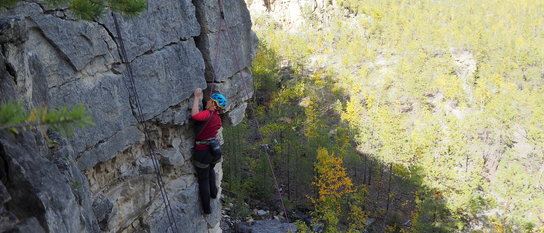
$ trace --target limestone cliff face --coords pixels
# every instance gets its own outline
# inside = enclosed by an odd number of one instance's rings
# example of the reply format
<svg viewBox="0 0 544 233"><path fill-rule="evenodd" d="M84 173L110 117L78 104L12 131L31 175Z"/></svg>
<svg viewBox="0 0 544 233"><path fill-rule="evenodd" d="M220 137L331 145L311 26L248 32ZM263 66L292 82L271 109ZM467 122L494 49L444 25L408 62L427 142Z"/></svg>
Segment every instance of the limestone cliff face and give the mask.
<svg viewBox="0 0 544 233"><path fill-rule="evenodd" d="M22 1L15 8L0 12L0 104L10 99L22 102L29 108L44 106L55 107L85 104L96 126L78 129L72 138L63 138L53 133L39 132L26 132L15 135L0 131L0 232L11 230L15 232L155 232L159 233L170 232L169 223L157 183L151 159L145 152L143 128L136 119L138 115L126 85L127 71L120 58L118 37L111 12L96 22L76 21L67 9L53 8L35 1ZM203 88L214 86L229 99L230 105L223 117L225 122L236 124L244 117L245 102L252 94L252 78L248 67L256 54L257 38L252 31L249 13L244 0L235 0L224 2L225 21L221 21L219 1L215 0L158 0L148 2L148 9L138 18L129 19L120 17L121 33L132 68L143 115L159 160L163 179L178 228L183 232L219 232L220 203L217 199L212 202L213 214L206 217L202 216L190 151L193 139L190 112L193 90L198 87ZM49 146L44 134L59 145ZM222 166L215 166L220 178Z"/></svg>

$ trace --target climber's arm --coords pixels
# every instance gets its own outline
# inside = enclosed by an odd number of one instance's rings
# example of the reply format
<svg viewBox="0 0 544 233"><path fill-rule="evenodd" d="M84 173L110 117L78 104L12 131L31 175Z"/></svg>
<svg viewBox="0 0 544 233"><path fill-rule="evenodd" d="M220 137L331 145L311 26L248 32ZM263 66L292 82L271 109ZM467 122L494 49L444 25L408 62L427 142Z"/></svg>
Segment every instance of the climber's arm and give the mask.
<svg viewBox="0 0 544 233"><path fill-rule="evenodd" d="M199 106L200 108L200 103L202 99L203 94L202 93L202 89L200 88L196 88L194 92L194 98L193 105L191 111L191 116L193 116L197 115L200 111Z"/></svg>

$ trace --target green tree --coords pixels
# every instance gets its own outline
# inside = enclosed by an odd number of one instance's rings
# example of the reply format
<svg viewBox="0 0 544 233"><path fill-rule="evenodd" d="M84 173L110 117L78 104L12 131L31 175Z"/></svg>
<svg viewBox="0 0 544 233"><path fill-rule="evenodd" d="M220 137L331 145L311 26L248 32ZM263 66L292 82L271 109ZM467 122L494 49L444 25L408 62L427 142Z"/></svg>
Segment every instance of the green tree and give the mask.
<svg viewBox="0 0 544 233"><path fill-rule="evenodd" d="M22 103L8 102L7 103L0 105L0 131L8 130L14 133L19 133L20 130L27 130L39 128L44 129L49 128L64 135L72 135L74 127L83 127L89 125L94 125L90 117L85 111L85 107L82 105L77 105L72 108L64 107L57 109L49 109L45 107L33 109L29 111L24 110Z"/></svg>
<svg viewBox="0 0 544 233"><path fill-rule="evenodd" d="M82 19L89 20L93 20L99 18L104 13L107 8L115 12L119 12L125 16L138 16L143 10L147 8L147 0L46 0L46 3L52 6L66 6L73 11L76 16ZM15 6L19 0L2 0L0 3L0 10L10 8Z"/></svg>
<svg viewBox="0 0 544 233"><path fill-rule="evenodd" d="M345 214L345 210L343 210L342 202L347 196L355 191L351 180L347 175L346 170L342 165L342 159L329 152L325 149L319 149L317 152L317 160L315 167L316 176L313 184L317 187L318 191L317 198L310 198L315 207L313 214L317 220L325 223L325 232L339 232L338 227L341 217Z"/></svg>

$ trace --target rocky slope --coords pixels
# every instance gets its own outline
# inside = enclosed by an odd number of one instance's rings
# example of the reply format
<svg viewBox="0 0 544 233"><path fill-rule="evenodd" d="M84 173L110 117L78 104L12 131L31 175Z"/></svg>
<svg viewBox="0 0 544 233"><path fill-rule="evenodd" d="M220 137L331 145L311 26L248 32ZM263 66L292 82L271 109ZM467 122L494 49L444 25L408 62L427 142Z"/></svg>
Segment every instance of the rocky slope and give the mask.
<svg viewBox="0 0 544 233"><path fill-rule="evenodd" d="M35 1L22 1L15 8L0 12L0 102L14 100L22 102L29 108L47 106L51 108L81 104L86 106L96 126L76 130L73 137L63 138L53 133L34 131L14 135L0 131L0 231L19 232L171 232L151 160L144 150L143 128L137 121L138 115L126 85L128 72L120 60L118 39L111 12L96 22L77 21L70 12L63 8L53 8ZM120 28L131 64L144 119L148 126L153 145L158 154L162 175L177 225L182 232L219 232L220 202L216 199L212 204L213 214L205 217L201 214L194 171L191 163L192 131L193 126L189 118L192 91L198 87L204 88L213 85L231 101L223 120L235 124L241 121L246 106L244 102L252 93L252 77L248 68L255 55L257 39L251 28L249 13L243 0L230 1L224 8L226 21L221 20L218 1L159 0L149 2L148 9L138 18L129 19L120 17ZM217 171L221 177L221 166L216 166Z"/></svg>

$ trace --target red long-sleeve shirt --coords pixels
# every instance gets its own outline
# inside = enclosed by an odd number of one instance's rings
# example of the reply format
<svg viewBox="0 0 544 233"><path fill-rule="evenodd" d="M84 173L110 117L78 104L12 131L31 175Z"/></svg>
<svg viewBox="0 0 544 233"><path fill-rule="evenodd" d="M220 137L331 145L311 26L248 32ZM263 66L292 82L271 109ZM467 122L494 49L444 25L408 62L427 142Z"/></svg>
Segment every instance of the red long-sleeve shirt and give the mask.
<svg viewBox="0 0 544 233"><path fill-rule="evenodd" d="M216 111L212 110L205 110L198 113L191 118L197 121L200 121L200 124L204 124L207 119L212 115L210 119L206 125L195 138L196 141L209 139L211 138L215 138L219 129L222 125L221 119ZM195 150L207 150L209 145L204 144L199 145L195 145Z"/></svg>

